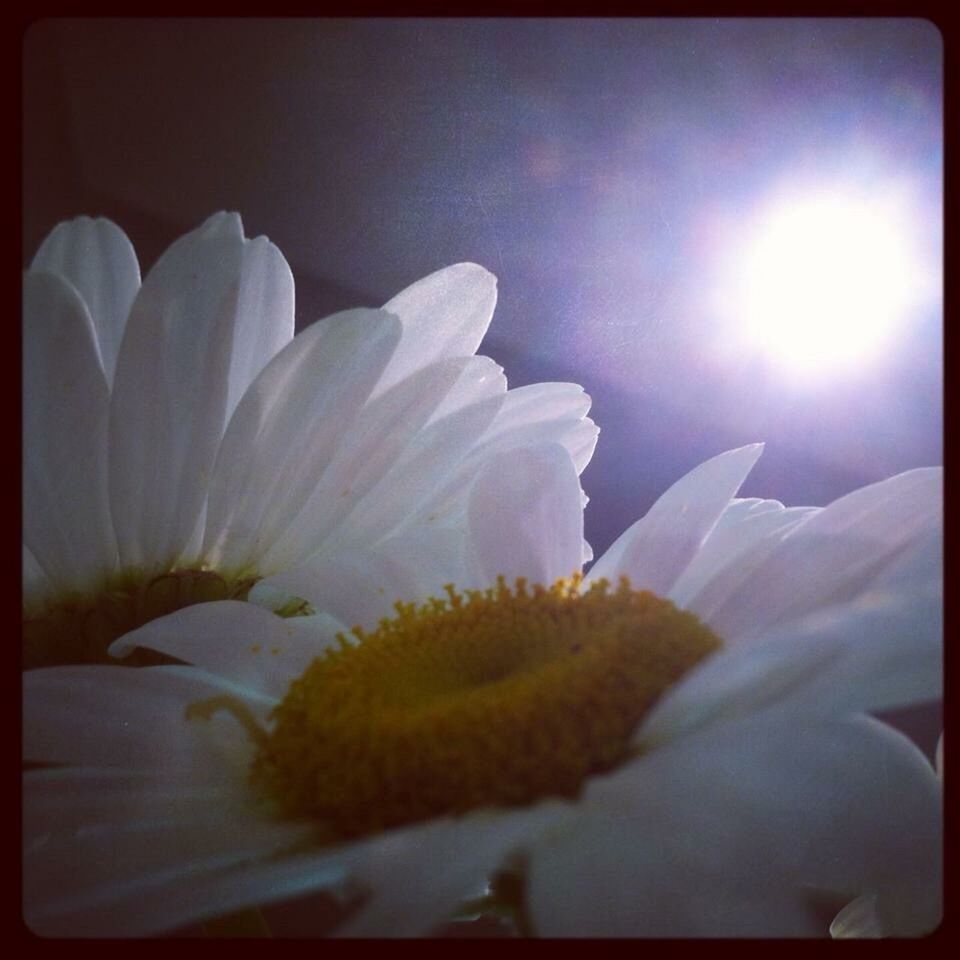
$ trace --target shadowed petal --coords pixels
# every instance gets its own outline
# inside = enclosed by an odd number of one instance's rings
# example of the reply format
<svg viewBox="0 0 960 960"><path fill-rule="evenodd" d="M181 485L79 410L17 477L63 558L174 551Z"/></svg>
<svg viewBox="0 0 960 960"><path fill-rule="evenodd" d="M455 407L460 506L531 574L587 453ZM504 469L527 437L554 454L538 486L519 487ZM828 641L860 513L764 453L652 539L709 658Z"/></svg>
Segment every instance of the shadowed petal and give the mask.
<svg viewBox="0 0 960 960"><path fill-rule="evenodd" d="M500 368L486 357L444 358L419 370L366 404L352 421L341 424L341 439L332 460L314 481L315 486L303 507L269 551L261 564L265 570L290 569L321 550L332 532L357 506L363 498L397 465L417 436L443 411L449 416L486 400L496 401L506 391L506 383Z"/></svg>
<svg viewBox="0 0 960 960"><path fill-rule="evenodd" d="M42 270L55 273L67 280L79 293L91 316L107 383L112 384L120 345L130 309L140 285L140 269L134 249L123 230L107 219L82 216L70 221L58 224L42 243L31 264L31 271Z"/></svg>
<svg viewBox="0 0 960 960"><path fill-rule="evenodd" d="M150 622L116 640L109 649L111 655L123 658L139 646L159 651L194 665L247 688L279 699L285 694L291 680L301 674L313 659L335 642L336 635L344 629L342 624L325 615L284 619L254 604L237 601L225 600L190 606Z"/></svg>
<svg viewBox="0 0 960 960"><path fill-rule="evenodd" d="M368 398L398 342L400 331L397 319L381 311L355 310L337 314L309 327L272 360L242 398L229 425L214 466L207 511L204 550L222 568L243 570L256 563L296 517L342 442L347 428Z"/></svg>
<svg viewBox="0 0 960 960"><path fill-rule="evenodd" d="M189 541L203 506L209 475L226 421L228 391L244 258L240 219L222 213L173 244L147 275L133 305L118 359L110 415L110 492L112 512L123 563L152 570L170 567Z"/></svg>
<svg viewBox="0 0 960 960"><path fill-rule="evenodd" d="M186 705L225 695L241 700L262 725L276 700L191 667L171 666L132 669L119 666L70 666L27 671L23 677L23 756L26 761L88 765L129 770L156 770L172 777L192 778L197 782L221 779L229 774L245 779L253 748L249 736L235 718L220 712L207 720L189 720L186 716Z"/></svg>
<svg viewBox="0 0 960 960"><path fill-rule="evenodd" d="M908 740L880 723L864 718L798 725L791 716L779 722L738 724L651 753L607 778L599 778L588 787L584 820L566 834L558 833L536 849L530 865L529 903L537 932L543 936L826 936L826 923L810 908L818 895L853 896L862 891L895 889L906 879L926 876L937 862L941 840L939 788L930 766ZM930 927L938 920L922 902L913 904L917 916Z"/></svg>
<svg viewBox="0 0 960 960"><path fill-rule="evenodd" d="M23 432L23 536L25 544L50 582L59 590L88 588L116 567L116 551L107 496L107 436L108 390L99 357L92 321L76 290L57 275L38 271L25 274L23 296Z"/></svg>

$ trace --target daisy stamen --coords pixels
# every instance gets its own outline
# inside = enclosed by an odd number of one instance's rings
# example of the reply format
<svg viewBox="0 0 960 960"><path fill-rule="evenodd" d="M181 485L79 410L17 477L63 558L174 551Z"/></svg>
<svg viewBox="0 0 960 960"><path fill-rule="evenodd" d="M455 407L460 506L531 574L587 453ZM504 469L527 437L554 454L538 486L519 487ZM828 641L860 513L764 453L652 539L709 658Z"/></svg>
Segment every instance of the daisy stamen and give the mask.
<svg viewBox="0 0 960 960"><path fill-rule="evenodd" d="M721 644L717 637L693 615L648 592L632 590L625 576L614 591L601 579L582 591L579 573L545 588L518 579L512 591L501 576L493 589L460 593L448 585L446 600L433 598L424 604L396 603L397 615L369 633L355 627L356 643L343 642L312 663L273 712L274 727L264 740L258 735L252 778L291 817L315 817L346 839L434 817L486 807L526 805L546 796L575 797L587 777L616 767L635 753L631 738L640 720L666 689Z"/></svg>

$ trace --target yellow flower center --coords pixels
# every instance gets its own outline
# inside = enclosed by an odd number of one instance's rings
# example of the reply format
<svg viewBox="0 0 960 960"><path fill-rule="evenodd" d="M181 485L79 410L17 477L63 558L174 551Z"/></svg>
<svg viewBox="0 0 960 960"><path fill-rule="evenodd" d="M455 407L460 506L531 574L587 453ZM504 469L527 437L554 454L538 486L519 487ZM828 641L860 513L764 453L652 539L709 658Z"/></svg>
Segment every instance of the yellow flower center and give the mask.
<svg viewBox="0 0 960 960"><path fill-rule="evenodd" d="M259 578L255 576L231 577L206 569L183 568L148 577L134 571L113 576L100 590L88 595L73 594L60 598L38 613L25 616L23 626L23 665L25 669L57 665L87 663L118 663L137 666L171 661L166 656L145 650L139 650L119 661L108 654L107 650L114 640L152 620L197 603L228 599L245 600L251 588ZM306 612L306 605L298 601L288 610L279 611L283 616Z"/></svg>
<svg viewBox="0 0 960 960"><path fill-rule="evenodd" d="M369 633L355 627L356 643L346 641L313 662L272 713L272 729L260 736L251 778L289 816L317 818L332 839L354 837L411 822L488 806L524 805L545 796L574 797L587 777L616 767L635 752L631 738L641 719L666 690L721 642L691 614L650 593L632 590L624 578L613 592L600 580L582 592L578 575L546 589L518 581L513 591L501 579L495 589L460 594L448 586L448 598L420 605L397 603L398 615Z"/></svg>

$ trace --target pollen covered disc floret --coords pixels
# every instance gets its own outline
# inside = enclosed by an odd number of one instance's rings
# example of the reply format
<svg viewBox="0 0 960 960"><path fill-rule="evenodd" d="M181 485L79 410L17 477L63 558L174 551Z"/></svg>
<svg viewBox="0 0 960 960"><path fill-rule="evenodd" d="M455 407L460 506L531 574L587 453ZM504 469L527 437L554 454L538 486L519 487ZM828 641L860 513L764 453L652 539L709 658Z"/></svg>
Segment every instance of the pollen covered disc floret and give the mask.
<svg viewBox="0 0 960 960"><path fill-rule="evenodd" d="M518 580L512 590L501 577L495 589L459 593L448 585L446 599L433 599L420 606L398 602L396 616L369 633L356 627L355 638L315 660L274 710L272 730L260 742L251 777L290 816L317 818L335 838L351 838L410 822L486 807L523 805L547 796L574 798L586 777L614 768L635 753L631 733L662 693L700 660L720 647L720 641L695 616L650 593L633 590L624 578L614 590L602 579L582 591L579 575L546 588Z"/></svg>

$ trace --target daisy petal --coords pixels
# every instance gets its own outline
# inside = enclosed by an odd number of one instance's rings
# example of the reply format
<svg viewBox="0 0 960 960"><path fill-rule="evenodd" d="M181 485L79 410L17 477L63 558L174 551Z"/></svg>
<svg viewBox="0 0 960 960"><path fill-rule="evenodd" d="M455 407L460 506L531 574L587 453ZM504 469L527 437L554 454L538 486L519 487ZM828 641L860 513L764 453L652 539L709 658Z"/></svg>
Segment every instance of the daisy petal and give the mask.
<svg viewBox="0 0 960 960"><path fill-rule="evenodd" d="M140 646L165 653L254 691L279 699L285 694L291 680L300 675L309 663L335 642L336 635L344 629L340 623L327 616L297 617L285 619L251 603L226 600L193 605L152 621L118 639L109 648L110 655L124 657Z"/></svg>
<svg viewBox="0 0 960 960"><path fill-rule="evenodd" d="M716 578L691 603L691 608L727 641L735 641L822 608L851 600L883 576L889 567L942 527L942 469L917 469L858 490L807 516L782 537L759 542L757 550L745 556L746 563L733 565Z"/></svg>
<svg viewBox="0 0 960 960"><path fill-rule="evenodd" d="M496 443L496 449L525 445L532 442L547 440L563 444L569 451L579 475L589 462L596 444L599 428L586 416L591 406L591 399L579 385L565 382L544 382L511 389L499 414L481 439L483 445Z"/></svg>
<svg viewBox="0 0 960 960"><path fill-rule="evenodd" d="M335 557L319 556L263 581L267 585L304 598L350 627L359 626L367 630L375 628L380 619L395 615L394 605L397 601L421 602L432 596L443 596L443 585L450 582L468 586L465 576L463 534L458 530L434 525L412 530L401 536L389 538L372 546L338 552Z"/></svg>
<svg viewBox="0 0 960 960"><path fill-rule="evenodd" d="M872 589L884 591L908 591L915 585L943 581L943 531L938 526L927 533L917 536L912 543L895 557L880 573L873 582Z"/></svg>
<svg viewBox="0 0 960 960"><path fill-rule="evenodd" d="M31 271L43 270L55 273L68 281L79 293L91 316L108 386L112 383L120 345L130 309L140 285L140 269L134 249L124 232L111 221L101 218L94 219L84 216L60 224L47 236L31 263Z"/></svg>
<svg viewBox="0 0 960 960"><path fill-rule="evenodd" d="M365 405L349 426L340 425L344 434L332 460L316 482L313 490L300 512L267 553L262 562L264 570L289 569L308 559L359 502L396 464L414 438L442 410L449 415L482 401L503 396L507 387L501 369L486 357L444 358L419 370Z"/></svg>
<svg viewBox="0 0 960 960"><path fill-rule="evenodd" d="M396 532L402 536L410 528L442 518L445 524L461 526L468 522L467 516L469 495L478 474L493 455L544 443L557 443L565 447L573 460L578 474L590 459L597 440L598 428L585 414L591 401L578 385L566 383L535 384L508 391L497 415L473 448L462 461ZM584 541L583 546L588 558L592 555L588 544ZM581 508L587 499L581 494Z"/></svg>
<svg viewBox="0 0 960 960"><path fill-rule="evenodd" d="M474 354L485 334L492 318L497 298L496 278L484 268L472 263L460 263L438 271L418 281L392 298L382 309L400 318L404 331L402 341L376 389L376 396L427 364L445 356L468 356Z"/></svg>
<svg viewBox="0 0 960 960"><path fill-rule="evenodd" d="M206 720L187 720L186 706L226 694L244 702L261 724L276 701L191 667L172 666L134 669L117 666L70 666L27 671L23 678L23 757L28 761L84 765L131 770L156 770L172 777L192 777L197 782L220 779L231 769L240 780L244 779L253 752L249 736L234 718L221 712Z"/></svg>
<svg viewBox="0 0 960 960"><path fill-rule="evenodd" d="M229 419L244 393L267 363L293 339L295 322L294 281L290 268L279 249L263 236L245 242L242 255L225 418Z"/></svg>
<svg viewBox="0 0 960 960"><path fill-rule="evenodd" d="M876 595L861 602L818 612L759 642L724 650L705 661L668 692L647 717L637 734L644 743L662 743L708 725L719 724L770 708L792 710L801 724L803 717L886 709L937 698L941 692L942 658L942 602L938 586L932 583L928 591L915 590L905 595Z"/></svg>
<svg viewBox="0 0 960 960"><path fill-rule="evenodd" d="M869 939L895 937L919 937L933 932L942 914L943 893L939 870L934 870L926 880L915 882L907 880L880 895L872 892L859 896L844 907L830 924L830 935L836 939Z"/></svg>
<svg viewBox="0 0 960 960"><path fill-rule="evenodd" d="M314 831L313 824L272 822L248 810L245 816L237 806L223 809L208 808L204 817L194 820L167 818L119 826L87 826L80 831L47 835L32 845L24 854L24 898L29 907L25 918L34 931L46 935L121 936L144 925L142 917L128 924L117 918L118 908L125 905L135 914L146 888L179 886L187 878L276 853L308 838ZM107 904L113 905L113 923L104 923L104 912L96 907Z"/></svg>
<svg viewBox="0 0 960 960"><path fill-rule="evenodd" d="M858 897L843 908L830 925L830 933L833 938L879 939L884 935L877 911L877 895L872 893Z"/></svg>
<svg viewBox="0 0 960 960"><path fill-rule="evenodd" d="M77 292L57 275L37 271L25 274L23 293L23 432L28 441L23 448L23 541L49 580L58 589L82 589L90 586L115 568L116 552L106 491L108 390L99 358L92 321Z"/></svg>
<svg viewBox="0 0 960 960"><path fill-rule="evenodd" d="M545 444L513 450L491 457L477 476L470 496L469 511L470 544L474 554L474 578L488 584L501 574L510 583L522 575L535 583L548 585L579 570L583 537L583 515L580 506L580 488L575 467L566 449L558 444Z"/></svg>
<svg viewBox="0 0 960 960"><path fill-rule="evenodd" d="M53 832L69 832L89 825L128 822L132 819L157 820L169 818L174 811L178 817L199 819L214 806L221 811L237 803L236 786L228 782L196 784L183 781L168 781L154 773L92 768L48 768L26 772L23 783L23 832L25 837L36 838Z"/></svg>
<svg viewBox="0 0 960 960"><path fill-rule="evenodd" d="M485 399L507 393L507 381L502 367L487 356L469 356L465 357L445 357L421 368L387 391L378 394L375 403L383 403L391 392L398 390L402 383L411 384L432 369L441 373L445 370L450 369L462 371L451 387L445 391L442 398L434 407L427 421L428 424L439 420L469 405Z"/></svg>
<svg viewBox="0 0 960 960"><path fill-rule="evenodd" d="M811 908L819 895L854 896L863 891L896 889L903 881L927 876L938 860L941 837L940 791L928 763L908 740L878 722L864 718L798 725L793 716L762 724L746 721L651 753L612 776L594 781L584 805L590 814L566 835L558 834L535 850L530 867L529 903L538 934L548 936L778 936L826 935L826 924ZM919 925L930 927L936 924L936 905L913 904Z"/></svg>
<svg viewBox="0 0 960 960"><path fill-rule="evenodd" d="M337 936L360 937L391 936L408 937L427 934L436 924L445 919L499 867L515 849L522 848L529 837L569 817L569 808L557 802L547 802L530 808L507 811L480 811L470 816L436 821L409 829L386 834L357 851L351 873L360 882L367 881L373 892L371 900L337 932ZM409 883L409 877L429 877L428 883Z"/></svg>
<svg viewBox="0 0 960 960"><path fill-rule="evenodd" d="M33 612L41 610L51 593L52 587L49 580L31 551L23 544L22 549L22 587L25 619L29 619Z"/></svg>
<svg viewBox="0 0 960 960"><path fill-rule="evenodd" d="M429 425L412 438L395 463L371 489L355 504L353 509L330 534L331 541L339 543L340 549L354 549L374 544L404 527L408 518L415 515L452 476L480 435L494 419L505 398L500 394L472 403Z"/></svg>
<svg viewBox="0 0 960 960"><path fill-rule="evenodd" d="M818 508L808 507L785 508L777 500L733 500L725 510L698 552L670 590L669 598L678 606L684 608L695 606L697 595L721 570L741 561L744 555L762 540L774 534L782 535L791 527Z"/></svg>
<svg viewBox="0 0 960 960"><path fill-rule="evenodd" d="M224 426L240 292L243 285L243 238L239 218L222 214L175 242L147 275L134 302L118 358L110 414L110 492L113 517L123 564L151 569L170 568L188 542L202 510L208 477Z"/></svg>
<svg viewBox="0 0 960 960"><path fill-rule="evenodd" d="M752 444L719 455L699 465L678 481L657 500L644 517L624 532L591 569L587 582L600 578L616 581L622 574L628 576L634 589L644 589L666 596L693 558L762 452L763 444Z"/></svg>
<svg viewBox="0 0 960 960"><path fill-rule="evenodd" d="M399 340L400 328L397 319L379 310L352 310L331 316L308 328L271 361L242 398L224 436L210 486L203 551L222 568L246 570L296 518L343 439L344 425L352 422L380 376Z"/></svg>
<svg viewBox="0 0 960 960"><path fill-rule="evenodd" d="M114 937L149 936L246 908L261 906L341 885L347 875L342 856L336 852L286 857L272 860L251 860L252 850L232 856L228 845L219 864L211 857L191 870L171 870L141 881L103 887L90 893L64 897L58 901L45 903L28 914L27 921L34 931L46 936L81 936Z"/></svg>

